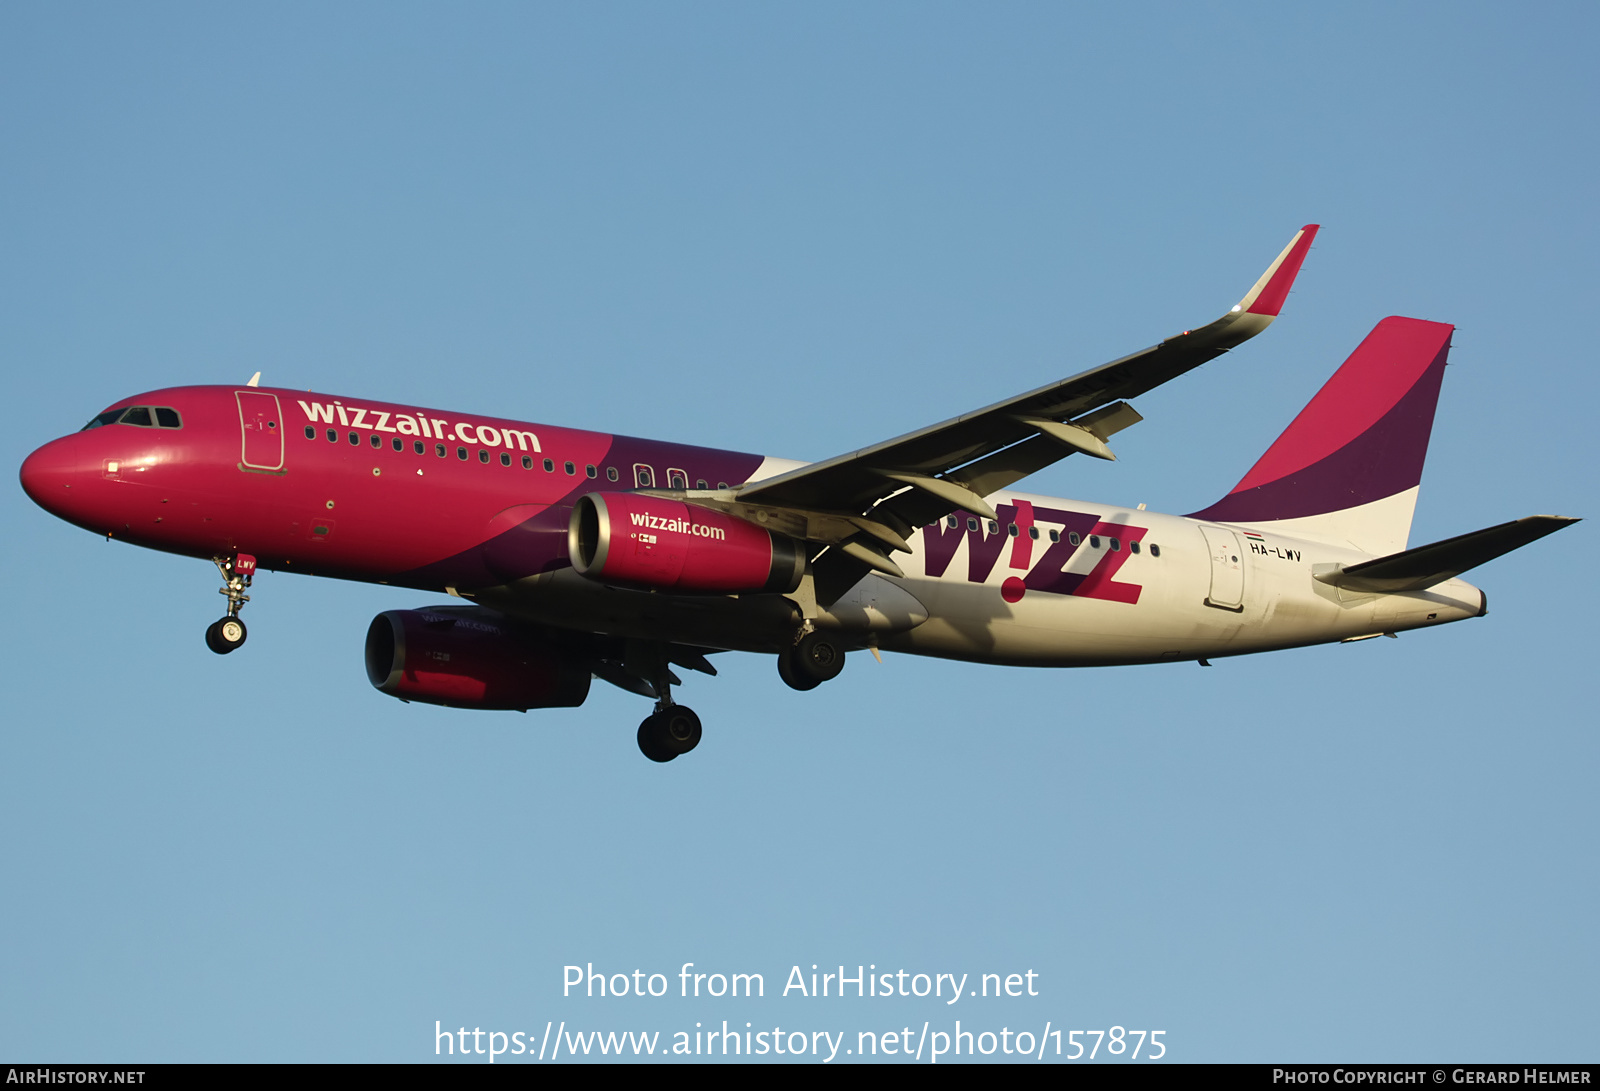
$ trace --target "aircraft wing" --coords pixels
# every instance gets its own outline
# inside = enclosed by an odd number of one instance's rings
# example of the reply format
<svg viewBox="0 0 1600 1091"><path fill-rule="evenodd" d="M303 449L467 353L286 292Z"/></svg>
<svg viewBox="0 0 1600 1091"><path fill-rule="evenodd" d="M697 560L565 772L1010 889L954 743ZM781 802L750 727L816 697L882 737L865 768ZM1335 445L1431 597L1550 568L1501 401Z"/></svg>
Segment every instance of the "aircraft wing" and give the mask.
<svg viewBox="0 0 1600 1091"><path fill-rule="evenodd" d="M1104 441L1109 435L1142 419L1125 402L1210 360L1266 329L1278 314L1318 229L1318 224L1301 228L1238 304L1211 324L1175 335L1150 348L963 415L890 440L747 485L736 493L739 504L862 514L901 535L959 508L993 516L981 498L1075 452L1114 459ZM902 549L887 536L875 532L876 540Z"/></svg>

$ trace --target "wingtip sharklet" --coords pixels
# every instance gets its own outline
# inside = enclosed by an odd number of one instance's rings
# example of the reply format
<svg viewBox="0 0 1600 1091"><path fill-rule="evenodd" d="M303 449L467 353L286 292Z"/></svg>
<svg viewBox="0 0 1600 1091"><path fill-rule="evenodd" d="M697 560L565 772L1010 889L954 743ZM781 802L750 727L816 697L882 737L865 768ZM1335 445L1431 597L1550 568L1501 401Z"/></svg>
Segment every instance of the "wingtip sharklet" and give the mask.
<svg viewBox="0 0 1600 1091"><path fill-rule="evenodd" d="M1307 224L1301 228L1237 306L1235 310L1270 318L1278 316L1316 235L1320 228L1319 224Z"/></svg>

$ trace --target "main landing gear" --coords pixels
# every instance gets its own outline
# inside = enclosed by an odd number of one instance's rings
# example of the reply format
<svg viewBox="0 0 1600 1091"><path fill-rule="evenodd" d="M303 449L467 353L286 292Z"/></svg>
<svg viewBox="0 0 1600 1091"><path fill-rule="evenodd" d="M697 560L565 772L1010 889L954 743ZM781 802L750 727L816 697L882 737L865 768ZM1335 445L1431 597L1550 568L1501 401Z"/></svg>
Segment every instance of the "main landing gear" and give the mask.
<svg viewBox="0 0 1600 1091"><path fill-rule="evenodd" d="M654 762L667 762L694 749L701 739L702 727L699 717L686 706L667 704L648 717L639 725L637 740L641 753Z"/></svg>
<svg viewBox="0 0 1600 1091"><path fill-rule="evenodd" d="M845 650L833 638L813 629L806 633L786 652L779 655L777 663L780 676L787 685L796 690L807 691L838 676L845 664Z"/></svg>
<svg viewBox="0 0 1600 1091"><path fill-rule="evenodd" d="M641 753L654 762L665 763L693 750L701 740L702 728L700 719L692 710L673 701L670 688L680 681L671 669L666 647L630 641L626 661L628 672L641 684L633 691L656 697L655 711L640 724L636 737ZM703 669L710 673L716 673L706 665Z"/></svg>
<svg viewBox="0 0 1600 1091"><path fill-rule="evenodd" d="M251 584L256 565L256 558L247 554L239 554L232 558L214 557L213 560L226 582L219 592L228 598L227 614L208 627L205 633L205 644L217 655L227 654L242 646L247 637L247 629L239 615L243 605L250 597L244 592Z"/></svg>

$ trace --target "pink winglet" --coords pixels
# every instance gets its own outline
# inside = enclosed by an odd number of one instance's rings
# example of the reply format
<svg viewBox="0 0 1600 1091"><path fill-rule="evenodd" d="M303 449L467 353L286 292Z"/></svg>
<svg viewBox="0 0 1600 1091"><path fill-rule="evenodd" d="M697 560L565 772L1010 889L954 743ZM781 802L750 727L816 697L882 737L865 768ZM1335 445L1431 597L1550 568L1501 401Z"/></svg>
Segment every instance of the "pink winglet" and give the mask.
<svg viewBox="0 0 1600 1091"><path fill-rule="evenodd" d="M1320 225L1310 224L1304 226L1271 278L1255 300L1248 308L1248 313L1276 317L1280 312L1287 295L1300 269Z"/></svg>

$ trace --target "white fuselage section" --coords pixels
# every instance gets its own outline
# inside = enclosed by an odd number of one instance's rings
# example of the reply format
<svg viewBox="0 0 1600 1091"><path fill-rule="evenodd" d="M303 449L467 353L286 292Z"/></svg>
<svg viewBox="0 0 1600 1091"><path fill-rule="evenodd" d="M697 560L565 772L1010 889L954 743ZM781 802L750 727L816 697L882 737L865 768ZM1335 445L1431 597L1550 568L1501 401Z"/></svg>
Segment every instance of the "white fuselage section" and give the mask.
<svg viewBox="0 0 1600 1091"><path fill-rule="evenodd" d="M1383 594L1353 592L1318 581L1314 575L1373 558L1373 554L1339 542L1283 535L1272 528L1225 526L1140 510L1007 491L987 497L999 520L961 514L910 535L911 554L893 554L906 577L866 576L837 601L819 607L809 581L794 595L687 596L618 589L590 581L568 569L473 593L472 599L546 625L574 625L613 635L766 653L787 647L798 619L838 633L857 646L989 663L1044 666L1088 666L1194 660L1374 636L1483 615L1486 603L1480 590L1456 578L1419 592Z"/></svg>
<svg viewBox="0 0 1600 1091"><path fill-rule="evenodd" d="M911 540L915 553L901 564L908 578L897 583L926 610L926 621L879 638L882 649L1017 665L1102 665L1200 659L1343 640L1481 616L1485 606L1480 590L1456 578L1424 591L1401 594L1354 593L1315 580L1315 573L1371 559L1371 554L1338 544L1136 510L1006 492L988 499L1000 514L1031 509L1038 534L1030 551L1014 547L1030 530L980 519L977 533L963 526L947 565L932 532L921 529ZM1051 531L1064 537L1073 533L1052 511L1095 518L1094 531L1078 531L1078 545L1050 543ZM1062 556L1066 574L1084 573L1085 580L1066 594L1043 590ZM1006 538L985 574L991 533ZM1024 580L1020 597L1005 584ZM875 575L862 582L892 582Z"/></svg>

